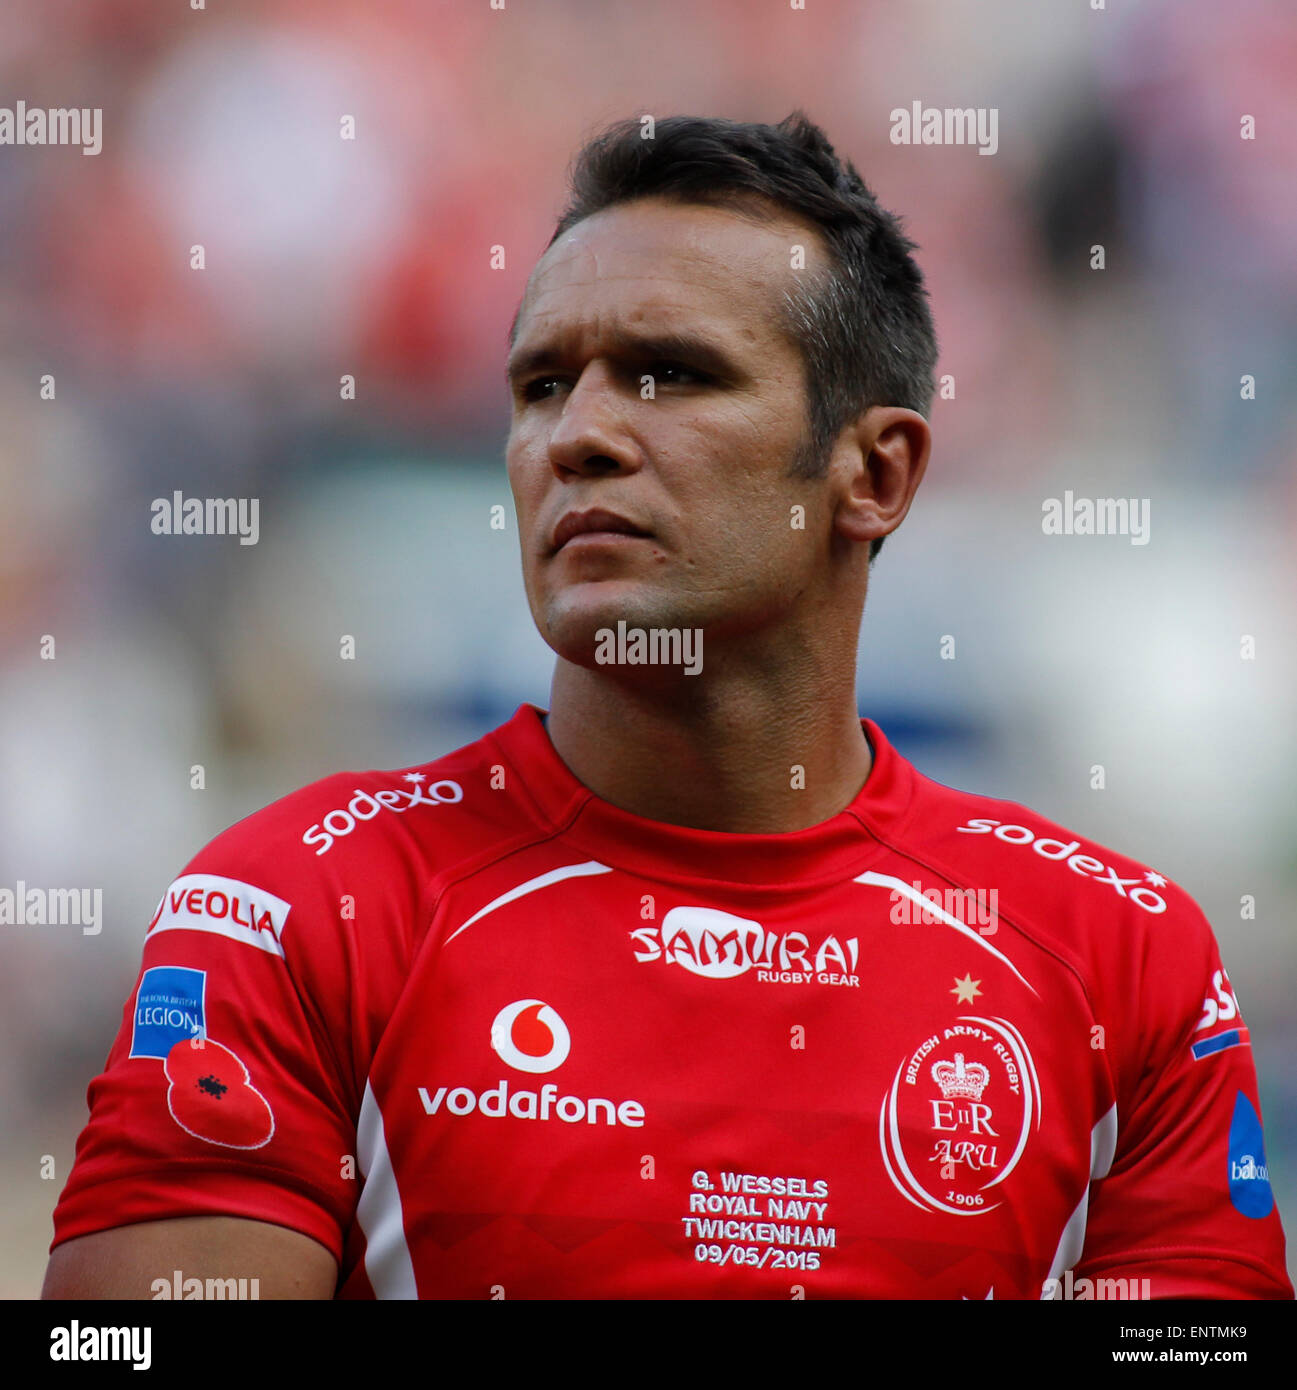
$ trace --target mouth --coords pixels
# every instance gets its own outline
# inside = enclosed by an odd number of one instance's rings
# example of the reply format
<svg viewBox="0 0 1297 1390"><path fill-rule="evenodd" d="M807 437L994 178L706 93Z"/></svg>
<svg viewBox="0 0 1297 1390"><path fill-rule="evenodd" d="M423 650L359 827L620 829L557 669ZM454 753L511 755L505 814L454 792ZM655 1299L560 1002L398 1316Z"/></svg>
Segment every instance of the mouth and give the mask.
<svg viewBox="0 0 1297 1390"><path fill-rule="evenodd" d="M551 555L571 545L585 548L596 545L616 545L650 537L652 533L626 518L602 509L593 509L582 512L569 512L560 519L552 536Z"/></svg>

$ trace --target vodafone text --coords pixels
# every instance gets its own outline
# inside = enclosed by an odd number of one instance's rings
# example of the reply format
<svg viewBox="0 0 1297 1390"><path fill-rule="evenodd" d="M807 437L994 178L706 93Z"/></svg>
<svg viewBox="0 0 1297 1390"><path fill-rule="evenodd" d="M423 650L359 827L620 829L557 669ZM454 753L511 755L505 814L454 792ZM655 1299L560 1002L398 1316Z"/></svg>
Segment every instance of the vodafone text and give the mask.
<svg viewBox="0 0 1297 1390"><path fill-rule="evenodd" d="M988 818L972 818L964 825L957 827L957 833L980 834L994 833L995 837L1005 843L1017 845L1031 845L1035 853L1046 859L1066 862L1069 868L1079 876L1092 878L1111 887L1123 898L1127 898L1145 911L1156 915L1166 911L1167 905L1164 899L1144 883L1165 886L1166 878L1152 871L1146 871L1142 878L1120 878L1115 870L1092 856L1078 853L1080 840L1066 842L1044 837L1038 838L1029 828Z"/></svg>
<svg viewBox="0 0 1297 1390"><path fill-rule="evenodd" d="M449 780L438 780L425 788L421 785L426 779L424 774L406 774L404 779L412 784L411 789L386 789L370 794L357 787L353 797L345 807L332 810L303 834L302 843L321 846L314 851L318 857L328 852L337 839L350 835L358 823L374 819L383 808L401 814L419 805L458 804L463 798L463 790L459 783Z"/></svg>
<svg viewBox="0 0 1297 1390"><path fill-rule="evenodd" d="M444 1105L446 1112L454 1116L466 1116L476 1111L489 1118L515 1117L520 1119L548 1121L554 1116L567 1123L580 1122L642 1127L645 1113L642 1105L633 1099L617 1103L597 1097L585 1099L569 1095L559 1097L557 1085L546 1083L538 1092L524 1089L511 1091L507 1080L501 1080L496 1086L478 1094L468 1087L461 1086L450 1089L443 1085L430 1094L426 1088L418 1087L418 1093L426 1114L438 1114Z"/></svg>

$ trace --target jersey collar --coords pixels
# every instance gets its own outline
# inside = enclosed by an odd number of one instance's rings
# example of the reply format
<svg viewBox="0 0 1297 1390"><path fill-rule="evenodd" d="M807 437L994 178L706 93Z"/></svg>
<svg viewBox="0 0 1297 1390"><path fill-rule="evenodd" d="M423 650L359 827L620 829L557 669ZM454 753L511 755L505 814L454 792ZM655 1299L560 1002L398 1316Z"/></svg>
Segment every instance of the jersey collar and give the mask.
<svg viewBox="0 0 1297 1390"><path fill-rule="evenodd" d="M546 711L524 702L512 718L492 734L541 817L568 843L598 861L651 877L766 885L836 881L859 872L887 851L913 809L916 774L912 766L894 750L874 720L860 720L874 754L867 782L848 806L826 821L803 830L781 834L746 834L701 830L643 818L602 800L576 778L558 755L541 721Z"/></svg>

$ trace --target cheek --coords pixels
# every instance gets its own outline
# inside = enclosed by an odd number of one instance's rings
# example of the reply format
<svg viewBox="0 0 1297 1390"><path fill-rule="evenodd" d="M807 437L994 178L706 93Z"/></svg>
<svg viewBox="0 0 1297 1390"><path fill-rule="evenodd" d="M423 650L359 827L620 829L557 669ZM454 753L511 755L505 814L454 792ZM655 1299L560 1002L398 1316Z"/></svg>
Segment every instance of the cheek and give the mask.
<svg viewBox="0 0 1297 1390"><path fill-rule="evenodd" d="M525 530L528 520L534 513L543 496L544 484L544 471L534 459L529 459L520 445L513 445L506 457L506 475L514 501L520 526Z"/></svg>
<svg viewBox="0 0 1297 1390"><path fill-rule="evenodd" d="M752 500L743 521L742 531L735 548L743 557L741 564L750 576L779 585L800 585L802 576L819 562L816 552L816 521L805 504L796 513L797 495L781 490L774 494Z"/></svg>
<svg viewBox="0 0 1297 1390"><path fill-rule="evenodd" d="M506 445L505 454L505 462L506 474L511 488L517 496L524 474L522 466L523 452L522 445L512 433Z"/></svg>

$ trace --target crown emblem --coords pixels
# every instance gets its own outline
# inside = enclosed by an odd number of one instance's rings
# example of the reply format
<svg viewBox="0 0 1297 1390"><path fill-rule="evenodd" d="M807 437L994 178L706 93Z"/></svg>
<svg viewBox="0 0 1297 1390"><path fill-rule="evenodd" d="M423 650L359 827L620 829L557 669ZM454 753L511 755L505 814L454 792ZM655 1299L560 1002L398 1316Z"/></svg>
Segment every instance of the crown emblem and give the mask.
<svg viewBox="0 0 1297 1390"><path fill-rule="evenodd" d="M931 1067L931 1075L939 1086L945 1099L967 1099L978 1102L990 1079L989 1069L981 1063L966 1064L963 1053L956 1052L954 1062L947 1060L938 1061Z"/></svg>

